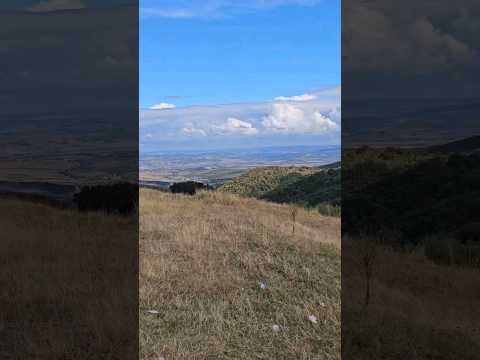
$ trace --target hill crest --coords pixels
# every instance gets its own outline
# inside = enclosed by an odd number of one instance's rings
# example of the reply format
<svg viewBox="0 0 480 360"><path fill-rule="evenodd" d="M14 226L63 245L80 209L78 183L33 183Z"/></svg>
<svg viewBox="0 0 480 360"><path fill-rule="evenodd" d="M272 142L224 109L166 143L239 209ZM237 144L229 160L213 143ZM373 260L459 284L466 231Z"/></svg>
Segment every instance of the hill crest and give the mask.
<svg viewBox="0 0 480 360"><path fill-rule="evenodd" d="M218 189L219 191L226 192L248 197L253 197L279 203L294 203L303 205L309 207L315 207L321 204L329 204L340 205L340 168L331 166L321 167L291 166L285 167L274 166L253 169L242 175L226 183Z"/></svg>

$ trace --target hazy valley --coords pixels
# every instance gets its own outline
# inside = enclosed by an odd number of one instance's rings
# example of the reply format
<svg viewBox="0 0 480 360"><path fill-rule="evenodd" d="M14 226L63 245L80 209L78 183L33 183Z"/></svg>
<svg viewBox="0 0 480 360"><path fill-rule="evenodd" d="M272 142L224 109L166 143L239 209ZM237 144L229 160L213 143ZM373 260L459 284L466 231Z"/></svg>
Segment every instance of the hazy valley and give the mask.
<svg viewBox="0 0 480 360"><path fill-rule="evenodd" d="M270 147L247 149L213 150L207 151L187 151L181 152L171 151L167 152L143 153L140 158L140 180L141 184L155 185L161 187L168 187L168 183L189 180L193 180L208 183L214 186L218 186L231 179L240 175L253 168L269 166L321 166L340 160L340 146L294 146L292 147Z"/></svg>

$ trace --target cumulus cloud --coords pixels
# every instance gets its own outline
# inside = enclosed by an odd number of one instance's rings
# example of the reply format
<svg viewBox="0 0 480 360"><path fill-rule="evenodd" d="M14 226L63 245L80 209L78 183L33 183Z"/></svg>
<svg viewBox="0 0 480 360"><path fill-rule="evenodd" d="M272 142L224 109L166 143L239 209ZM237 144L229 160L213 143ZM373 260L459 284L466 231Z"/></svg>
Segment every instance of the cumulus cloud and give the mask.
<svg viewBox="0 0 480 360"><path fill-rule="evenodd" d="M316 97L309 101L278 101L206 106L179 107L165 111L160 111L152 109L141 109L140 114L140 134L154 134L153 138L149 139L141 138L148 142L151 147L154 141L157 147L178 144L202 144L198 146L230 146L252 142L263 145L289 143L305 144L340 143L341 114L340 105L340 87L310 92Z"/></svg>
<svg viewBox="0 0 480 360"><path fill-rule="evenodd" d="M197 121L196 125L189 124L182 129L182 133L189 136L203 136L230 135L236 135L245 136L256 135L259 131L250 123L233 117L229 117L226 121L218 124L205 122L203 124Z"/></svg>
<svg viewBox="0 0 480 360"><path fill-rule="evenodd" d="M42 1L37 3L33 5L28 9L30 12L43 13L56 11L67 10L75 10L84 9L86 6L82 0L48 0Z"/></svg>
<svg viewBox="0 0 480 360"><path fill-rule="evenodd" d="M305 120L305 115L303 111L299 108L292 105L286 104L274 104L272 112L267 116L264 119L262 123L264 127L274 130L281 131L286 131L299 130L304 127Z"/></svg>
<svg viewBox="0 0 480 360"><path fill-rule="evenodd" d="M176 105L168 103L162 103L156 104L150 107L151 110L162 110L175 109L176 107Z"/></svg>
<svg viewBox="0 0 480 360"><path fill-rule="evenodd" d="M352 1L345 7L344 22L344 41L342 60L346 70L372 70L422 72L444 71L451 68L467 64L472 64L478 61L478 40L473 40L470 34L472 29L470 18L465 15L469 10L473 13L478 13L480 7L476 1L467 1L465 10L459 12L456 5L450 1L446 0L400 3L386 2L379 0L369 1Z"/></svg>
<svg viewBox="0 0 480 360"><path fill-rule="evenodd" d="M294 105L290 104L277 103L272 106L272 110L270 114L264 117L262 124L267 129L273 131L289 133L321 133L333 130L337 127L337 124L325 115L318 111L309 112Z"/></svg>
<svg viewBox="0 0 480 360"><path fill-rule="evenodd" d="M342 15L342 67L344 75L349 79L348 98L386 97L409 98L416 97L440 97L477 96L480 82L476 71L480 58L479 18L480 4L479 0L463 0L461 6L456 2L449 0L406 1L360 0L345 0Z"/></svg>
<svg viewBox="0 0 480 360"><path fill-rule="evenodd" d="M313 127L317 130L315 131L325 132L331 130L333 130L337 128L337 124L329 118L319 112L315 112L313 115Z"/></svg>
<svg viewBox="0 0 480 360"><path fill-rule="evenodd" d="M316 96L312 94L302 94L304 95L290 96L292 97L280 96L275 98L274 100L277 101L288 101L299 102L310 101L316 99Z"/></svg>
<svg viewBox="0 0 480 360"><path fill-rule="evenodd" d="M258 133L258 131L251 123L232 117L228 118L226 123L218 127L221 131L229 134L250 135L254 135Z"/></svg>
<svg viewBox="0 0 480 360"><path fill-rule="evenodd" d="M452 34L446 33L435 27L429 20L423 18L415 21L410 28L411 36L413 41L412 46L418 49L417 54L417 62L421 61L423 69L427 67L439 69L444 68L454 64L466 64L473 61L475 58L474 50L464 43L453 36Z"/></svg>

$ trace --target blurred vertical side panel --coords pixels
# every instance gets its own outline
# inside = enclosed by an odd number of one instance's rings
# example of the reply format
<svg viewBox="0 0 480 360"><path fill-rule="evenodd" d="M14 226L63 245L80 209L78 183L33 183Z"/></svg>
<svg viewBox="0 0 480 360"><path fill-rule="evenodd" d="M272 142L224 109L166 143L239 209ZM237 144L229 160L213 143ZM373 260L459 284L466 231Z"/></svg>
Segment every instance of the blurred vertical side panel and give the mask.
<svg viewBox="0 0 480 360"><path fill-rule="evenodd" d="M343 0L342 47L342 148L342 359L475 359L480 355L480 273L480 76L478 71L480 40L478 35L480 20L480 5L478 1L463 0L454 2L445 0L415 1Z"/></svg>
<svg viewBox="0 0 480 360"><path fill-rule="evenodd" d="M138 5L136 1L90 1L19 0L0 3L0 229L0 359L133 359L138 357L138 45Z"/></svg>

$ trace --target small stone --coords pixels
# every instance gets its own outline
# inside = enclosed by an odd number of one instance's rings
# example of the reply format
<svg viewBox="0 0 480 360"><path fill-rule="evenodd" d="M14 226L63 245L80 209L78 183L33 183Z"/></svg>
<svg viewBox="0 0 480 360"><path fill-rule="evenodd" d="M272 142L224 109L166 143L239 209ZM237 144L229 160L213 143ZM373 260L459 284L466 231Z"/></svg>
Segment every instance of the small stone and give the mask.
<svg viewBox="0 0 480 360"><path fill-rule="evenodd" d="M159 314L160 312L156 310L147 310L146 312L150 314Z"/></svg>
<svg viewBox="0 0 480 360"><path fill-rule="evenodd" d="M275 324L275 325L272 326L272 330L277 333L280 332L280 326Z"/></svg>
<svg viewBox="0 0 480 360"><path fill-rule="evenodd" d="M316 316L314 315L309 315L308 318L309 321L314 324L317 324L318 321Z"/></svg>

